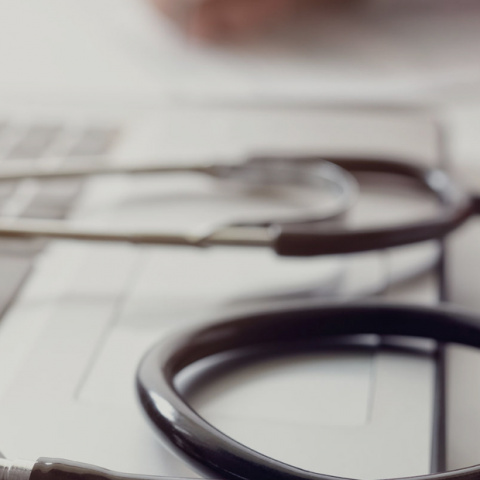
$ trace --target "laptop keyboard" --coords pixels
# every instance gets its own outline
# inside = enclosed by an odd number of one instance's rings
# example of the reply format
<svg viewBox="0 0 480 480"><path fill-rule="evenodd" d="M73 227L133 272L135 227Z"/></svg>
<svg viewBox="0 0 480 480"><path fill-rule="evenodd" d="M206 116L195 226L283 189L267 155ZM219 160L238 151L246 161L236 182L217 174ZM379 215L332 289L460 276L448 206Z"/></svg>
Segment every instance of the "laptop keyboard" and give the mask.
<svg viewBox="0 0 480 480"><path fill-rule="evenodd" d="M86 126L55 123L28 123L0 120L0 165L15 162L40 160L59 163L67 162L69 158L104 155L110 151L119 136L118 128L110 126ZM71 180L36 182L30 180L0 183L0 216L12 218L34 218L57 219L64 218L67 214L80 190L82 180ZM36 254L44 248L46 241L37 239L25 240L0 239L0 316L4 313L25 280L32 266Z"/></svg>

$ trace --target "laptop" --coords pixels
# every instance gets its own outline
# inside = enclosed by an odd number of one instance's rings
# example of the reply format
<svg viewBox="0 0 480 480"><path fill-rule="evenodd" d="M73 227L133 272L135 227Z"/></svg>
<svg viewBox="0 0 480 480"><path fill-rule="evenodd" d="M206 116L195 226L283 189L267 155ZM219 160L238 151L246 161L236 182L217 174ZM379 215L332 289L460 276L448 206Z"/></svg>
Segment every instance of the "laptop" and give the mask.
<svg viewBox="0 0 480 480"><path fill-rule="evenodd" d="M164 476L193 477L198 475L160 444L143 416L134 389L135 372L140 358L153 343L176 330L209 321L228 313L275 306L287 301L308 302L314 299L344 301L366 297L434 305L439 299L438 244L427 244L391 251L308 259L279 259L267 251L232 249L195 250L59 241L4 241L0 244L1 284L0 363L6 367L0 370L0 450L9 458L35 459L41 456L68 458L122 471ZM237 440L265 454L300 467L333 475L367 479L423 474L435 469L437 371L435 357L428 344L423 355L408 355L379 348L340 355L328 353L300 356L290 363L280 359L235 372L197 393L190 401L207 420ZM439 161L437 129L429 117L413 112L284 109L174 108L153 111L142 109L61 108L28 106L5 108L0 136L1 164L21 162L26 158L58 163L81 162L91 156L106 162L129 162L147 159L184 163L203 161L236 162L255 154L375 155L410 159L432 166ZM27 181L2 186L2 213L12 218L66 218L78 224L128 228L144 227L202 229L229 218L249 199L232 198L232 192L198 177L178 176L118 177L42 183ZM362 182L363 197L352 215L352 224L383 222L428 213L432 205L413 190L403 191L375 178L373 183Z"/></svg>

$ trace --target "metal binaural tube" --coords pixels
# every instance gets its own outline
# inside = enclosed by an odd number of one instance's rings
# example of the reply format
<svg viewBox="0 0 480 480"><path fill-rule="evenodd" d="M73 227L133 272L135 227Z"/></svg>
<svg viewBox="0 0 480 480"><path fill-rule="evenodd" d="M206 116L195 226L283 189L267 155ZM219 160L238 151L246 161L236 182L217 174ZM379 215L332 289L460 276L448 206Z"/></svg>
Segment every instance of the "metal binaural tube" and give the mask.
<svg viewBox="0 0 480 480"><path fill-rule="evenodd" d="M28 461L16 460L14 461L2 458L0 460L0 480L29 480L32 471L35 464L34 462Z"/></svg>
<svg viewBox="0 0 480 480"><path fill-rule="evenodd" d="M134 175L157 174L184 173L188 172L197 173L203 173L209 175L216 175L216 167L206 164L190 165L160 164L151 162L142 164L116 165L105 164L95 165L90 164L84 165L70 165L58 167L58 166L53 167L49 165L29 164L22 166L8 167L3 166L0 170L0 182L7 181L16 181L28 179L45 180L62 179L82 177L118 175Z"/></svg>
<svg viewBox="0 0 480 480"><path fill-rule="evenodd" d="M20 220L0 220L0 237L9 238L45 238L102 242L114 242L149 245L182 246L202 248L212 246L272 247L276 230L272 227L248 227L224 226L202 235L178 233L148 231L144 232L115 231L81 226L70 225L63 221L55 221L22 219Z"/></svg>

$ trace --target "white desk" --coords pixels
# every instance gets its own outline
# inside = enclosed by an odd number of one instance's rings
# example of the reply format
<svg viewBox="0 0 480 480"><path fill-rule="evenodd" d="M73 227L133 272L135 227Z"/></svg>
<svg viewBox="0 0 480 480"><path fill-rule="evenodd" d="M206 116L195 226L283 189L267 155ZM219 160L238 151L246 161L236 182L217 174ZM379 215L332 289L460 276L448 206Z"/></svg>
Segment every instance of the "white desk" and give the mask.
<svg viewBox="0 0 480 480"><path fill-rule="evenodd" d="M181 39L136 0L0 0L0 94L3 104L56 104L60 111L65 100L79 107L83 104L105 105L110 110L138 107L131 115L156 105L219 102L276 102L329 103L336 100L343 102L378 103L447 101L450 105L445 111L455 130L452 152L462 170L470 172L477 169L476 157L480 152L480 142L477 131L480 124L480 107L451 108L458 103L479 99L480 6L474 1L421 1L377 1L376 8L342 16L331 22L322 22L321 27L293 28L286 37L266 39L260 46L239 48L232 54L216 48L207 51ZM480 378L480 363L468 362L456 356L454 381L465 384L450 391L454 393L469 392L463 399L463 407L455 407L451 427L450 464L457 467L480 459L480 450L477 433L480 429L479 397L471 387L465 390L470 378ZM479 227L472 224L452 241L452 297L455 302L475 308L480 307L478 288L480 277L474 261L480 238Z"/></svg>

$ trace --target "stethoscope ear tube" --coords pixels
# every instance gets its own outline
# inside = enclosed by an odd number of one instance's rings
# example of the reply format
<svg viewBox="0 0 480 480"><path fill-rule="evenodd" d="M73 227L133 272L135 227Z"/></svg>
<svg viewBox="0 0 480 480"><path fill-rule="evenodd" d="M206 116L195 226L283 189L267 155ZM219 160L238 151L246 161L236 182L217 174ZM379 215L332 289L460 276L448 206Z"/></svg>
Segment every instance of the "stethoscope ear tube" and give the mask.
<svg viewBox="0 0 480 480"><path fill-rule="evenodd" d="M467 203L459 209L449 213L443 212L442 218L417 224L399 227L365 230L322 229L319 227L291 225L278 228L273 244L274 251L281 256L313 256L335 254L344 254L390 248L436 239L441 239L462 225L474 212L473 206Z"/></svg>
<svg viewBox="0 0 480 480"><path fill-rule="evenodd" d="M398 175L416 181L422 189L436 197L440 205L438 214L432 218L399 225L365 229L357 229L339 228L334 225L277 225L272 247L279 256L312 256L334 254L343 254L396 247L436 239L441 239L459 227L474 214L480 211L480 200L470 197L457 186L450 176L441 170L425 168L404 162L398 161L363 159L340 159L328 158L328 161L352 173L382 173ZM298 161L306 164L316 159L307 157Z"/></svg>
<svg viewBox="0 0 480 480"><path fill-rule="evenodd" d="M478 194L474 195L472 195L472 203L474 211L474 214L479 215L480 215L480 195Z"/></svg>
<svg viewBox="0 0 480 480"><path fill-rule="evenodd" d="M271 351L274 347L281 351L301 350L302 346L310 351L314 344L318 350L322 348L321 341L339 335L361 335L366 334L395 335L428 338L443 342L452 342L480 348L480 320L475 316L460 312L456 312L444 306L440 308L417 307L401 305L367 304L355 305L313 305L272 311L232 318L201 328L192 329L163 340L153 347L142 360L137 375L137 391L144 410L151 423L167 444L199 470L210 477L231 480L339 480L337 477L311 472L286 464L255 451L225 435L204 419L190 407L175 384L176 377L182 370L198 361L214 355L254 348ZM418 480L474 480L480 478L480 465L454 471L414 477Z"/></svg>

